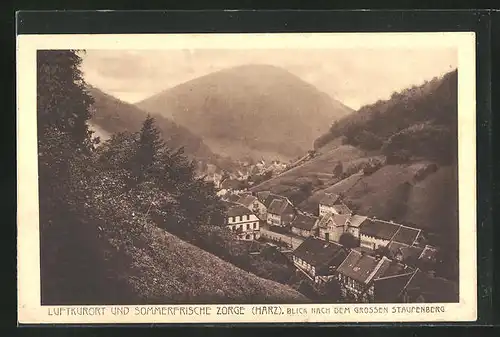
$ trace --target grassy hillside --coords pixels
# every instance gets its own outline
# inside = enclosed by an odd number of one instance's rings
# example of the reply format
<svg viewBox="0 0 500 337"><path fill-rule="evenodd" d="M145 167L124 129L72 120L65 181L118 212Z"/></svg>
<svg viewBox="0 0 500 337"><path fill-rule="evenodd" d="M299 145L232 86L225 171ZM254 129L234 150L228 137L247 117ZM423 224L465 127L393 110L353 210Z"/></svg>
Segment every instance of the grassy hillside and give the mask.
<svg viewBox="0 0 500 337"><path fill-rule="evenodd" d="M214 152L236 158L249 155L258 160L263 156L268 159L292 159L312 148L313 141L320 135L327 131L331 122L353 111L284 69L267 65L246 65L215 72L174 87L138 103L137 106L146 111L160 115L171 117L174 121L201 136ZM307 127L303 126L307 119Z"/></svg>
<svg viewBox="0 0 500 337"><path fill-rule="evenodd" d="M146 304L185 303L197 304L220 303L256 304L261 303L305 303L309 301L301 294L291 288L275 282L261 278L240 269L231 264L176 237L154 226L146 225L141 236L142 245L127 245L125 251L119 253L125 255L130 262L130 269L128 270L127 281L132 291Z"/></svg>
<svg viewBox="0 0 500 337"><path fill-rule="evenodd" d="M104 131L110 134L120 132L127 131L134 132L139 131L142 123L147 118L147 113L133 105L124 102L91 86L90 93L94 100L93 107L93 113L90 122L94 127L98 127L101 132ZM187 129L162 116L155 116L156 122L164 140L170 148L175 149L183 146L186 154L192 157L203 159L212 158L213 154L206 144L204 144L201 138L192 133Z"/></svg>

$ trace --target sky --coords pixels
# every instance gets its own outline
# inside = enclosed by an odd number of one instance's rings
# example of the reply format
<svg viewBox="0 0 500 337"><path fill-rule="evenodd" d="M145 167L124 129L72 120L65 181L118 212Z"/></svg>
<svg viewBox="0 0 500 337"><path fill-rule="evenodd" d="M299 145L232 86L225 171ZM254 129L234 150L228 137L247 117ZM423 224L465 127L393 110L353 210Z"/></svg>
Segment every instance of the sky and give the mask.
<svg viewBox="0 0 500 337"><path fill-rule="evenodd" d="M373 103L380 99L388 99L392 93L413 85L417 85L456 68L458 63L456 49L386 49L317 49L231 50L186 49L182 50L87 50L83 56L82 69L85 78L88 83L128 103L136 103L157 93L185 82L221 69L247 64L266 64L281 67L313 85L353 109L358 109L364 105Z"/></svg>

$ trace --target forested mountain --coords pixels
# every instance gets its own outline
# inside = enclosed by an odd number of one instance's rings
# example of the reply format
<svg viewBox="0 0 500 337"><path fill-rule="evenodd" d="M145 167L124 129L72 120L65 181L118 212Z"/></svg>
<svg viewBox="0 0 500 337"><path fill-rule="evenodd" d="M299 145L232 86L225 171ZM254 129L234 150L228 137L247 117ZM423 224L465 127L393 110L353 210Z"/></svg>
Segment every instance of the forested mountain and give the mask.
<svg viewBox="0 0 500 337"><path fill-rule="evenodd" d="M133 105L122 101L110 95L103 92L97 88L89 86L89 92L93 99L91 123L110 134L124 131L135 132L139 130L143 121L146 119L148 113ZM213 154L209 148L202 139L187 129L175 123L167 117L161 116L156 116L155 121L167 146L173 149L184 147L185 153L190 157L202 160L209 160L213 159Z"/></svg>
<svg viewBox="0 0 500 337"><path fill-rule="evenodd" d="M142 110L161 116L166 116L200 136L214 152L238 159L249 156L259 160L263 157L267 159L288 159L296 157L311 149L313 141L327 130L332 121L351 112L352 110L284 69L268 65L245 65L218 71L168 89L137 104Z"/></svg>
<svg viewBox="0 0 500 337"><path fill-rule="evenodd" d="M315 141L315 148L320 149L341 136L343 144L349 144L368 151L379 150L387 155L400 155L402 150L407 155L420 157L447 163L456 162L457 146L457 72L456 70L445 75L441 78L436 78L420 86L414 86L393 94L390 100L381 101L365 106L348 116L334 122L329 131Z"/></svg>

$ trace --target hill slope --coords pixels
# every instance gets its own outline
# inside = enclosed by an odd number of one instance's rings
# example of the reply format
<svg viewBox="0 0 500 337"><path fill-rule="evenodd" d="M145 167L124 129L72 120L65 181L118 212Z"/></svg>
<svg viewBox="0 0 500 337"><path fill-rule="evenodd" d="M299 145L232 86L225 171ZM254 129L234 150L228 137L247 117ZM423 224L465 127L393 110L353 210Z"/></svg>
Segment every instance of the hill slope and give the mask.
<svg viewBox="0 0 500 337"><path fill-rule="evenodd" d="M125 254L131 263L126 279L133 292L147 304L211 304L215 303L222 304L293 303L306 303L310 301L301 294L291 288L273 281L264 279L242 270L201 249L183 241L175 236L156 227L147 224L142 234L143 246L128 245L125 251L121 250L121 254Z"/></svg>
<svg viewBox="0 0 500 337"><path fill-rule="evenodd" d="M447 235L449 241L453 241L457 234L458 193L457 176L457 72L454 71L418 87L410 88L394 94L391 99L367 106L335 122L330 131L317 139L315 143L318 155L309 161L253 188L254 191L269 190L284 194L297 200L301 208L310 212L317 212L318 203L326 193L344 194L346 202L359 213L385 219L408 223L421 228ZM379 167L370 174L363 174L360 170L371 161L379 162ZM342 166L341 174L334 174L335 167L340 162ZM312 183L312 189L303 188Z"/></svg>
<svg viewBox="0 0 500 337"><path fill-rule="evenodd" d="M192 80L160 93L136 104L143 110L172 118L177 123L184 126L202 137L214 152L237 158L249 155L256 159L269 158L291 159L302 154L311 148L314 140L328 129L332 121L353 111L284 69L267 65L246 65L220 71Z"/></svg>
<svg viewBox="0 0 500 337"><path fill-rule="evenodd" d="M139 131L143 122L147 116L147 112L144 111L131 104L126 103L93 87L89 88L90 93L94 99L93 107L94 111L90 123L91 127L96 130L98 134L103 135L126 131L133 132ZM175 149L183 146L187 155L191 157L202 159L212 158L213 154L207 145L197 136L184 127L178 125L166 117L160 116L155 116L157 126L158 126L167 145L171 148Z"/></svg>

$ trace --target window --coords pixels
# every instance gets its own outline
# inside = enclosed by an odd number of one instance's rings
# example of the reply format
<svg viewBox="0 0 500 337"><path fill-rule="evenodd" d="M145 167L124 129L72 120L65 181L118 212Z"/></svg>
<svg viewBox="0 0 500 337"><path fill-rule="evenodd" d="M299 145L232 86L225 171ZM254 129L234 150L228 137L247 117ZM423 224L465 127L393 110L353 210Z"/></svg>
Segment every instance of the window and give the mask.
<svg viewBox="0 0 500 337"><path fill-rule="evenodd" d="M249 224L245 224L247 225L245 226L247 231L249 228Z"/></svg>
<svg viewBox="0 0 500 337"><path fill-rule="evenodd" d="M249 215L246 215L246 220L249 220Z"/></svg>
<svg viewBox="0 0 500 337"><path fill-rule="evenodd" d="M248 233L245 238L248 240L249 238L250 240L250 235Z"/></svg>
<svg viewBox="0 0 500 337"><path fill-rule="evenodd" d="M236 220L234 221L238 222L239 220L239 216L236 216L235 218Z"/></svg>
<svg viewBox="0 0 500 337"><path fill-rule="evenodd" d="M253 226L254 229L257 229L258 223L254 223Z"/></svg>
<svg viewBox="0 0 500 337"><path fill-rule="evenodd" d="M329 233L325 233L325 240L328 241L329 241Z"/></svg>

